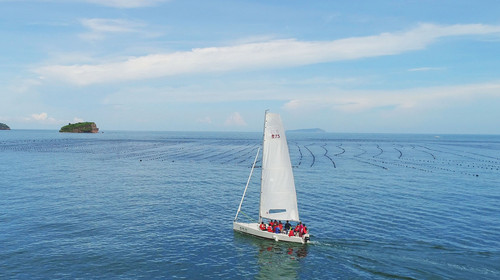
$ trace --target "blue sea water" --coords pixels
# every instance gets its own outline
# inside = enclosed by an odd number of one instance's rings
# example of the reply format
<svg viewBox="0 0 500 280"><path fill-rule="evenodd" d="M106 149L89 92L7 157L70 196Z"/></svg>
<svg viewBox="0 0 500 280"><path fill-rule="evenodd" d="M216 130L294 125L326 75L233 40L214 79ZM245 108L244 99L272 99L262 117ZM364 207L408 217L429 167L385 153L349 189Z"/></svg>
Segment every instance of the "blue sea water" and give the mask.
<svg viewBox="0 0 500 280"><path fill-rule="evenodd" d="M301 219L310 229L313 242L305 246L260 239L233 232L232 224L257 148L261 143L261 133L108 132L96 134L62 134L55 131L12 130L0 132L0 279L173 279L177 278L332 279L500 279L500 136L472 135L425 135L294 133L287 135L296 184ZM257 169L243 206L242 219L257 219L260 169Z"/></svg>

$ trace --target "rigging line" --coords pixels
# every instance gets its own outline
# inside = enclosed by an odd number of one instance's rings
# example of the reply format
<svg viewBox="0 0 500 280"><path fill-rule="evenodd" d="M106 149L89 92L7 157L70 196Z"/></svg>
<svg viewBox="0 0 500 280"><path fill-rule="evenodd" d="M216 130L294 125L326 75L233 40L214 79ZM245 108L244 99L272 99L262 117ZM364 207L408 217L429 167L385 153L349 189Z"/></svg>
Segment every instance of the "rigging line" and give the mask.
<svg viewBox="0 0 500 280"><path fill-rule="evenodd" d="M250 220L253 222L258 222L256 220L252 218L242 211L239 212L241 213L245 216Z"/></svg>
<svg viewBox="0 0 500 280"><path fill-rule="evenodd" d="M234 221L236 221L239 213L241 211L241 207L247 190L252 174L255 167L256 162L260 151L260 147L259 147L253 163L251 171L248 179L247 182L242 198L239 205L238 210L234 219Z"/></svg>

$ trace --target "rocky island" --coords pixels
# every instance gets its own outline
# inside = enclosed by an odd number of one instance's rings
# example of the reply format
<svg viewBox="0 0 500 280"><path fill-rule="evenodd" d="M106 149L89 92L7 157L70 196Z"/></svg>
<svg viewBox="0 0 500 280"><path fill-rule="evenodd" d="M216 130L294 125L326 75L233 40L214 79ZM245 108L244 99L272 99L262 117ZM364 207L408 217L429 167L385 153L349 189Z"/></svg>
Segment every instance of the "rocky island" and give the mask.
<svg viewBox="0 0 500 280"><path fill-rule="evenodd" d="M10 127L7 125L3 123L0 123L0 130L10 130Z"/></svg>
<svg viewBox="0 0 500 280"><path fill-rule="evenodd" d="M97 133L99 130L94 122L81 122L73 124L69 123L68 125L62 127L59 131L59 132L80 133Z"/></svg>

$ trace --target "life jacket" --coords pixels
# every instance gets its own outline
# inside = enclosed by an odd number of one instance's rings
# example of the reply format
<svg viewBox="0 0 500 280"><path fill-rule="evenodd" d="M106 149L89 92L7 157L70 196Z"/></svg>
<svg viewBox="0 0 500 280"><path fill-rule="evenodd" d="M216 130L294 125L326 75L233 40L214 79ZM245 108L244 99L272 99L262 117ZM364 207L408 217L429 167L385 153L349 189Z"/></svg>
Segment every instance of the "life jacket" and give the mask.
<svg viewBox="0 0 500 280"><path fill-rule="evenodd" d="M265 224L261 224L260 227L260 229L264 231L265 229L266 231L266 225Z"/></svg>
<svg viewBox="0 0 500 280"><path fill-rule="evenodd" d="M288 237L289 235L289 237L294 236L294 230L292 229L290 229L289 233Z"/></svg>
<svg viewBox="0 0 500 280"><path fill-rule="evenodd" d="M303 227L302 224L298 224L295 229L295 232L298 233L301 238L302 236L302 231Z"/></svg>
<svg viewBox="0 0 500 280"><path fill-rule="evenodd" d="M268 226L267 229L268 232L273 232L272 226Z"/></svg>

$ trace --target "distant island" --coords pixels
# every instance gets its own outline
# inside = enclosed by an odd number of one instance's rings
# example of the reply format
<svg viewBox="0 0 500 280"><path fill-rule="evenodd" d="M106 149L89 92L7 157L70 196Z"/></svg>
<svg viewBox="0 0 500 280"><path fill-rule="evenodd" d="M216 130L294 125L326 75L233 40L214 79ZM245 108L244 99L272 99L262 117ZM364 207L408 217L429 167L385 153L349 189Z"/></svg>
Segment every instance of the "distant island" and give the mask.
<svg viewBox="0 0 500 280"><path fill-rule="evenodd" d="M78 133L97 133L99 130L94 122L81 122L73 124L69 123L68 125L62 127L59 131L59 132Z"/></svg>
<svg viewBox="0 0 500 280"><path fill-rule="evenodd" d="M287 130L287 132L294 133L325 133L326 131L322 129L318 128L313 128L309 129L303 129L291 130Z"/></svg>
<svg viewBox="0 0 500 280"><path fill-rule="evenodd" d="M0 123L0 130L10 130L10 127L7 125L3 123Z"/></svg>

